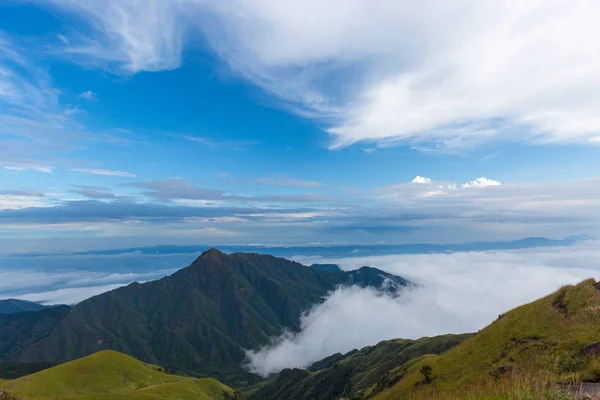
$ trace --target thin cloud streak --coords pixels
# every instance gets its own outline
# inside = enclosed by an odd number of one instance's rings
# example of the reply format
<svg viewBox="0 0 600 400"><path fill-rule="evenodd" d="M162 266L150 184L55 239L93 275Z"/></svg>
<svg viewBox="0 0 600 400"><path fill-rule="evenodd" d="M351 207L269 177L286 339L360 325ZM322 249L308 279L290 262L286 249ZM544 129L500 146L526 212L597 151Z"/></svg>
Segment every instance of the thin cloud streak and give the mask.
<svg viewBox="0 0 600 400"><path fill-rule="evenodd" d="M77 168L72 168L71 171L76 172L95 175L113 176L122 177L126 177L135 178L136 176L135 174L128 172L114 170L100 169Z"/></svg>

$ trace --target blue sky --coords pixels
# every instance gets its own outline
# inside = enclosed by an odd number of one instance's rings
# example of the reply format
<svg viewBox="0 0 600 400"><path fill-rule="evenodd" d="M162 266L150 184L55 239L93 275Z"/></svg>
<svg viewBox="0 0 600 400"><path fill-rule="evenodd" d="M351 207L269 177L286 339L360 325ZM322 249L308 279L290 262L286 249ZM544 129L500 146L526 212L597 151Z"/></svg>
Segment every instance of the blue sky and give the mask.
<svg viewBox="0 0 600 400"><path fill-rule="evenodd" d="M267 245L439 243L510 240L539 235L558 239L574 235L597 236L600 219L600 121L596 115L600 102L600 59L594 41L600 7L592 2L561 6L550 2L524 1L506 3L461 1L452 6L433 0L421 6L398 2L349 0L342 11L332 2L208 1L10 1L0 4L0 253L97 249L164 244Z"/></svg>

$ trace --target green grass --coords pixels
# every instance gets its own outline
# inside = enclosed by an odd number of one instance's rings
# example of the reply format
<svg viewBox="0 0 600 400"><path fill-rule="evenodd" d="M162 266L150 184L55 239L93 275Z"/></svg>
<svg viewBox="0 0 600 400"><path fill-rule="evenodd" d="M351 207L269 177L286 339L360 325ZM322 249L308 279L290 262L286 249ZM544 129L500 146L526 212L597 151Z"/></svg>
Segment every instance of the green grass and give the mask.
<svg viewBox="0 0 600 400"><path fill-rule="evenodd" d="M582 357L578 354L587 345L600 339L600 291L597 283L591 278L575 286L566 286L555 293L532 303L517 308L503 315L496 321L459 345L438 356L428 356L405 365L404 375L395 386L374 398L378 400L431 398L436 399L562 399L566 395L556 388L562 384L575 384L583 381L600 382L600 359L596 357ZM511 377L493 378L489 373L504 365L511 365L516 368ZM433 368L433 382L426 385L419 383L424 379L418 370L426 364Z"/></svg>
<svg viewBox="0 0 600 400"><path fill-rule="evenodd" d="M177 400L193 399L206 400L223 400L226 393L233 396L233 390L212 378L196 379L166 374L160 367L142 362L131 357L115 351L102 351L92 355L17 379L0 382L0 388L16 397L31 400L70 399L74 400L85 399L137 399L158 400L162 399Z"/></svg>

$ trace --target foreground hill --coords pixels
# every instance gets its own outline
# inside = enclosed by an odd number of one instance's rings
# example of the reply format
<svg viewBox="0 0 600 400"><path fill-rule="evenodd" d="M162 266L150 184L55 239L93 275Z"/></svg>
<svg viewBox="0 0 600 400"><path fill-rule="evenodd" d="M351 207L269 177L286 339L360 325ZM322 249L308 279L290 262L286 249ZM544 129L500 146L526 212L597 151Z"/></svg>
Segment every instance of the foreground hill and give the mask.
<svg viewBox="0 0 600 400"><path fill-rule="evenodd" d="M6 299L4 300L0 300L0 314L10 314L22 312L38 311L47 307L43 305L38 303L23 300L13 299Z"/></svg>
<svg viewBox="0 0 600 400"><path fill-rule="evenodd" d="M471 336L469 333L462 335L447 335L416 340L408 340L400 339L384 341L376 345L353 351L345 355L336 354L315 363L306 370L296 369L286 369L259 386L256 390L248 394L248 398L252 400L328 400L342 398L360 398L366 393L371 391L371 387L378 385L382 387L389 384L385 379L386 374L395 368L403 365L413 359L428 354L440 354Z"/></svg>
<svg viewBox="0 0 600 400"><path fill-rule="evenodd" d="M191 399L206 400L222 400L238 398L232 389L211 378L197 379L165 374L160 367L149 365L121 353L113 351L101 351L90 356L63 364L16 380L0 382L0 389L13 396L30 400L63 399L67 400L100 399L150 399L183 400Z"/></svg>
<svg viewBox="0 0 600 400"><path fill-rule="evenodd" d="M389 372L388 381L397 382L394 386L381 392L375 399L380 400L405 399L427 399L433 396L437 399L568 399L566 391L577 391L581 384L584 390L596 391L595 386L587 383L600 381L600 285L591 279L574 286L567 286L544 298L501 315L498 320L457 346L440 355L427 355Z"/></svg>
<svg viewBox="0 0 600 400"><path fill-rule="evenodd" d="M323 271L283 259L265 255L239 253L227 255L211 248L189 266L163 279L142 284L137 283L88 299L52 320L30 315L28 320L0 325L0 339L5 336L9 342L0 353L4 360L27 362L63 362L85 356L104 349L113 349L133 356L141 360L197 376L212 376L227 383L246 384L245 379L258 379L242 369L246 349L255 349L270 342L271 338L281 334L284 329L299 330L302 312L321 302L326 294L340 285L355 285L376 287L393 295L410 284L404 279L367 267L351 272L337 272ZM32 325L41 327L21 338L20 333Z"/></svg>

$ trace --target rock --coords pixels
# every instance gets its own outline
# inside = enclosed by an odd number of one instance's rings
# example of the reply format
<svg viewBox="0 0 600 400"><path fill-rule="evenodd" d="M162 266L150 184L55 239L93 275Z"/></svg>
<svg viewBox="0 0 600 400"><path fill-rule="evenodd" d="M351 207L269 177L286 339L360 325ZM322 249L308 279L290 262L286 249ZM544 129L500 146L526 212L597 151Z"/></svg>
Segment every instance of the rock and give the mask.
<svg viewBox="0 0 600 400"><path fill-rule="evenodd" d="M580 355L585 356L595 356L600 355L600 341L597 341L587 346L581 351Z"/></svg>
<svg viewBox="0 0 600 400"><path fill-rule="evenodd" d="M513 365L507 364L509 365L505 365L501 366L494 370L489 373L492 377L497 378L508 376L509 376L515 373L516 367Z"/></svg>

